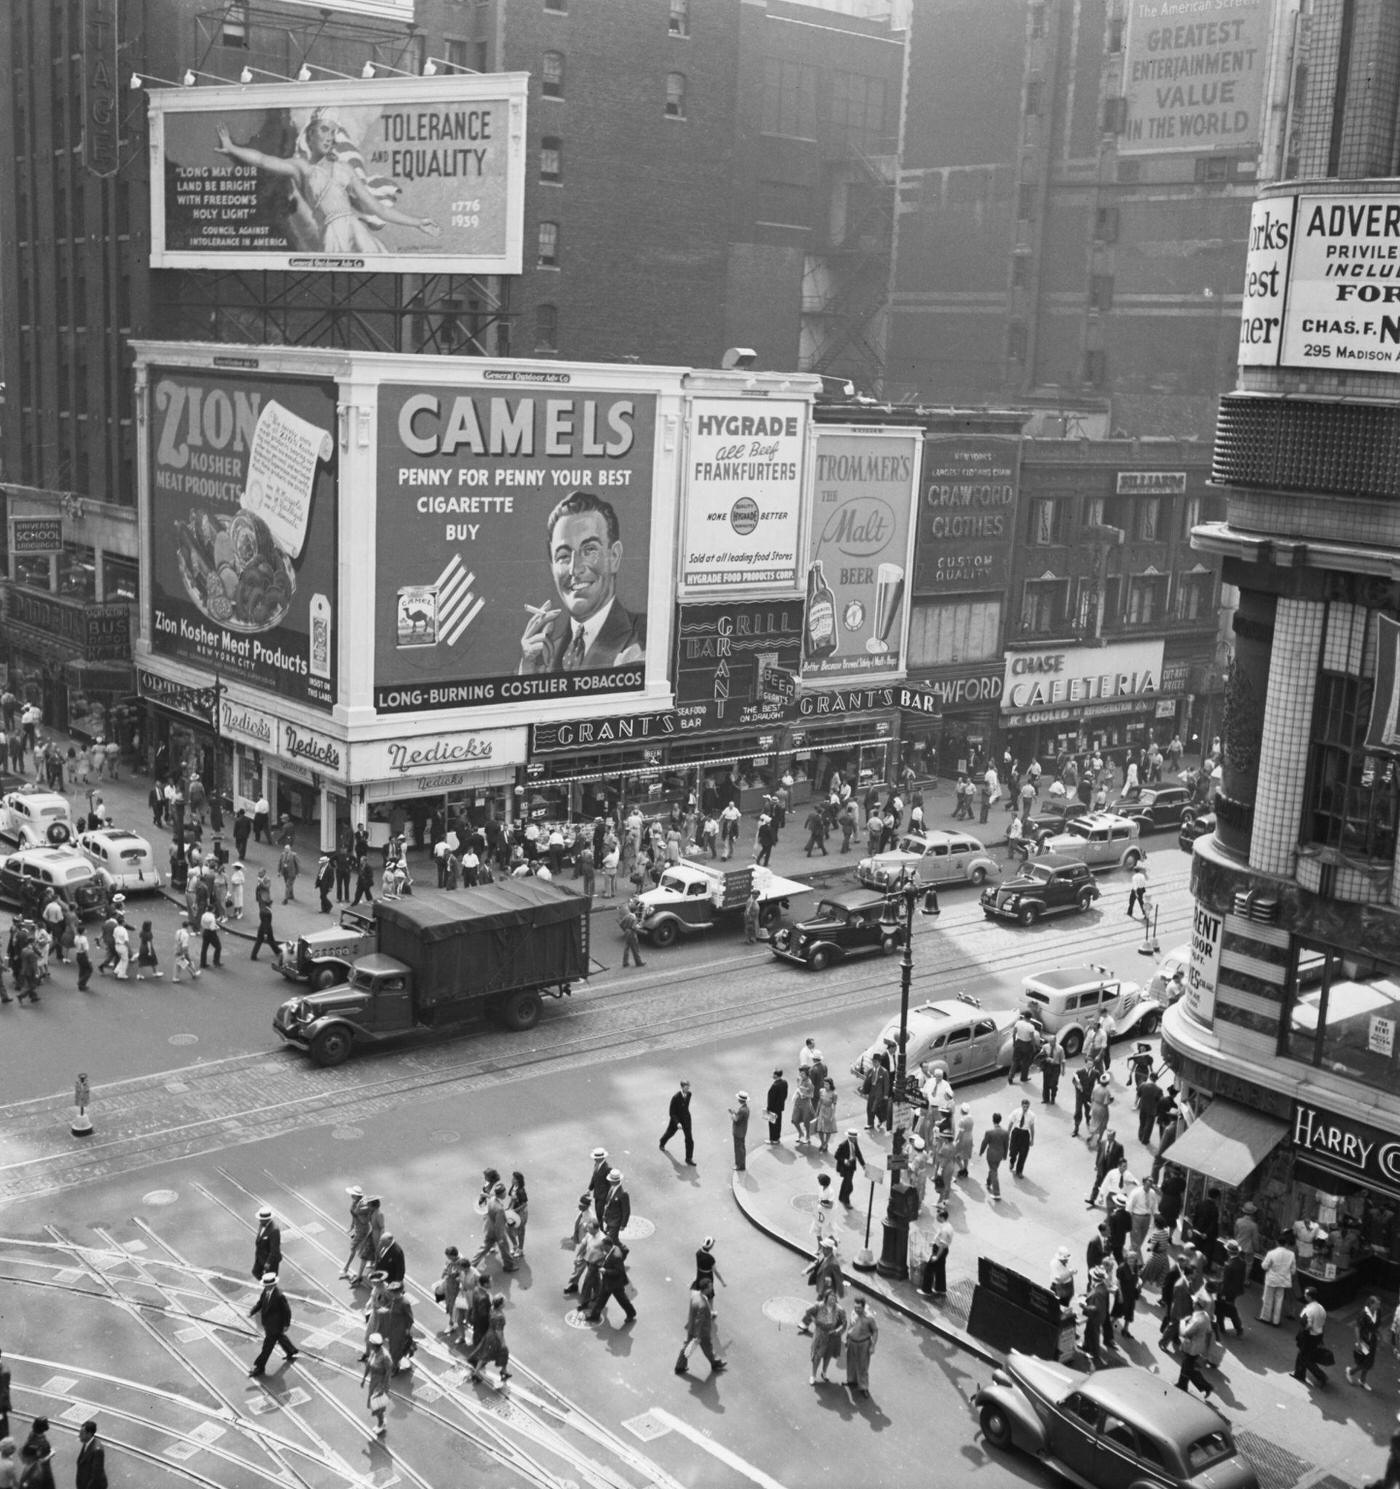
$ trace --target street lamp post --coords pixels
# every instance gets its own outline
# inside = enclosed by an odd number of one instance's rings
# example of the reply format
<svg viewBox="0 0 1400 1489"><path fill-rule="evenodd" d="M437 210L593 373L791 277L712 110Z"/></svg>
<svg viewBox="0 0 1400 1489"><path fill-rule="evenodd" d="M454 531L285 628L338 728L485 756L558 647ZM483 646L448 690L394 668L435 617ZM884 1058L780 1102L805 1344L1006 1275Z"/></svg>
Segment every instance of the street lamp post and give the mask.
<svg viewBox="0 0 1400 1489"><path fill-rule="evenodd" d="M886 1214L882 1223L882 1252L876 1269L883 1276L904 1281L908 1276L908 1228L913 1216L909 1207L912 1188L902 1185L902 1177L907 1164L904 1129L899 1109L904 1103L907 1080L908 1019L913 970L912 941L914 909L917 899L923 898L922 914L935 916L939 913L936 890L930 887L924 891L907 869L898 889L903 898L904 928L900 983L901 995L896 1065L892 1087L892 1146L888 1165L890 1188Z"/></svg>

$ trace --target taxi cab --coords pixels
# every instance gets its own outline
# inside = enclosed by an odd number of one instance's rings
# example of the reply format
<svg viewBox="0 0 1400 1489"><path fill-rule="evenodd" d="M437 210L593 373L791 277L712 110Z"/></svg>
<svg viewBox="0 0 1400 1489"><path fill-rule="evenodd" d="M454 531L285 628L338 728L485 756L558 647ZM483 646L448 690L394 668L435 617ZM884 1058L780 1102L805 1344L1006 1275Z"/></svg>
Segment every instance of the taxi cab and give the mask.
<svg viewBox="0 0 1400 1489"><path fill-rule="evenodd" d="M0 841L17 848L58 847L66 844L73 835L74 829L69 802L63 795L31 787L6 794L0 804Z"/></svg>
<svg viewBox="0 0 1400 1489"><path fill-rule="evenodd" d="M911 1009L908 1018L909 1038L906 1055L906 1069L915 1070L925 1062L942 1063L952 1084L978 1078L1011 1065L1012 1027L1018 1016L1014 1010L984 1011L977 999L965 993L954 998L929 1001ZM854 1075L864 1076L875 1054L886 1047L897 1047L899 1021L896 1016L850 1068Z"/></svg>
<svg viewBox="0 0 1400 1489"><path fill-rule="evenodd" d="M124 893L153 892L160 888L161 878L149 841L126 829L108 828L80 833L74 840L74 846L104 875L107 882Z"/></svg>

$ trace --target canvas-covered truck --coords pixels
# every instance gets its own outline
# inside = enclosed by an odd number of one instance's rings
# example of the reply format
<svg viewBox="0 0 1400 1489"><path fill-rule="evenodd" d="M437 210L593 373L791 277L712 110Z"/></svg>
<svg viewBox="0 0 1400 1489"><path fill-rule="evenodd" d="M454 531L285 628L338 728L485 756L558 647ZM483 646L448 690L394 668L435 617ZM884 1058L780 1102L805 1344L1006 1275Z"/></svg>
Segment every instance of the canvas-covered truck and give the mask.
<svg viewBox="0 0 1400 1489"><path fill-rule="evenodd" d="M371 903L363 910L348 907L341 910L338 924L302 934L293 941L284 942L273 965L287 979L308 983L316 991L347 981L351 967L358 957L378 949L377 924Z"/></svg>
<svg viewBox="0 0 1400 1489"><path fill-rule="evenodd" d="M673 945L681 935L705 931L722 924L740 927L751 888L757 887L760 898L760 924L766 927L777 921L789 906L790 898L806 892L809 886L777 875L760 865L730 869L684 861L665 868L657 886L635 897L640 935L659 948Z"/></svg>
<svg viewBox="0 0 1400 1489"><path fill-rule="evenodd" d="M378 900L373 906L379 949L356 958L345 983L290 999L279 1008L272 1023L280 1038L307 1051L318 1065L341 1064L355 1047L419 1029L444 1030L488 1015L512 1030L530 1029L539 1021L543 996L568 997L575 981L587 980L589 961L589 900L556 883L526 878L458 892L427 891L396 901Z"/></svg>

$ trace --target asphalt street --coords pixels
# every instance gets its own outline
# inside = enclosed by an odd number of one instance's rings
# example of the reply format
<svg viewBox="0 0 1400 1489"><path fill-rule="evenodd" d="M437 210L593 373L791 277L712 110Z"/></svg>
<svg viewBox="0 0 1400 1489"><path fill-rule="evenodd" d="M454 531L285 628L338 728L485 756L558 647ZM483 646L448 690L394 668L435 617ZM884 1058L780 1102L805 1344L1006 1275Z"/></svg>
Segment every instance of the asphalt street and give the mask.
<svg viewBox="0 0 1400 1489"><path fill-rule="evenodd" d="M596 976L527 1035L482 1028L445 1041L410 1039L325 1072L277 1045L268 1020L292 985L246 962L246 942L226 938L227 970L192 985L99 983L80 996L60 969L38 1010L4 1008L5 1104L0 1109L0 1343L15 1374L16 1413L51 1415L62 1462L72 1463L68 1429L96 1408L129 1483L165 1483L743 1485L845 1484L857 1470L875 1485L1044 1483L1036 1464L987 1454L966 1403L986 1367L948 1337L882 1304L870 1401L853 1401L840 1386L809 1387L806 1342L794 1330L807 1296L799 1256L749 1219L734 1192L727 1108L742 1087L758 1109L772 1068L793 1069L803 1035L814 1034L837 1072L843 1122L859 1105L845 1068L898 1008L898 962L870 959L812 975L726 934L648 956L645 969L623 971L609 909L595 915ZM1126 876L1109 873L1095 912L1026 931L985 922L969 889L945 893L941 918L916 926L916 999L972 990L991 1007L1012 1006L1021 975L1037 966L1093 960L1142 979L1153 967L1124 916ZM506 1392L471 1384L441 1338L431 1291L447 1243L474 1251L480 1223L471 1206L486 1165L526 1172L532 1199L526 1265L503 1277L514 1377ZM387 1442L373 1442L358 1383L362 1299L338 1279L346 1184L383 1194L391 1228L406 1246L414 1306L427 1333L413 1373L396 1379ZM607 1147L633 1197L630 1258L638 1323L583 1326L561 1290L568 1268L567 1235L596 1143ZM251 1382L252 1216L264 1201L281 1215L300 1362ZM1353 1427L1340 1390L1322 1404L1279 1392L1274 1411L1317 1412L1355 1451L1289 1455L1265 1485L1360 1482L1377 1424ZM672 1374L696 1246L714 1235L722 1274L716 1341L731 1369L712 1381L698 1356L687 1379ZM1164 835L1150 846L1163 950L1185 939L1188 861ZM802 1236L811 1208L803 1164L759 1151L749 1174ZM668 1096L682 1074L694 1083L698 1169L656 1150ZM1026 1202L998 1218L998 1244L1014 1252L1025 1226L1025 1271L1038 1276L1047 1235L1085 1219L1057 1220ZM95 1137L78 1141L67 1130L72 1075L81 1064L93 1076ZM975 1265L979 1220L969 1205L957 1250L965 1277ZM1063 1160L1049 1147L1036 1161L1036 1201ZM965 1090L981 1109L1005 1088L996 1078ZM151 913L173 929L174 909L154 902Z"/></svg>

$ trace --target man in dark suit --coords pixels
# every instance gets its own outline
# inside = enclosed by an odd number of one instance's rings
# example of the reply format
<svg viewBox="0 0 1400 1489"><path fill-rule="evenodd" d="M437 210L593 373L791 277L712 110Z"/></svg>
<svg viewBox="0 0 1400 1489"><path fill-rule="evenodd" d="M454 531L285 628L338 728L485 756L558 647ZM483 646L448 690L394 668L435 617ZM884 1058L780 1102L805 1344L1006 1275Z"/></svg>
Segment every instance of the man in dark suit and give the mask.
<svg viewBox="0 0 1400 1489"><path fill-rule="evenodd" d="M262 1278L263 1290L249 1312L251 1317L260 1317L264 1335L263 1345L248 1375L254 1377L263 1376L268 1358L275 1346L281 1348L288 1364L294 1363L299 1354L287 1337L286 1331L292 1321L292 1309L277 1284L277 1273L269 1272Z"/></svg>
<svg viewBox="0 0 1400 1489"><path fill-rule="evenodd" d="M615 1241L630 1221L631 1208L630 1196L623 1186L623 1175L618 1169L611 1169L608 1175L608 1190L603 1203L601 1221L603 1231Z"/></svg>
<svg viewBox="0 0 1400 1489"><path fill-rule="evenodd" d="M97 1435L97 1423L89 1419L80 1427L80 1438L76 1461L76 1489L108 1489L108 1480L105 1469L105 1451L103 1443Z"/></svg>
<svg viewBox="0 0 1400 1489"><path fill-rule="evenodd" d="M670 1099L667 1126L659 1142L659 1149L664 1152L668 1141L679 1131L683 1135L685 1147L685 1164L694 1167L693 1150L693 1137L690 1113L691 1091L689 1082L682 1080L678 1090Z"/></svg>
<svg viewBox="0 0 1400 1489"><path fill-rule="evenodd" d="M848 1208L851 1204L854 1177L865 1161L859 1145L857 1129L849 1128L843 1141L835 1150L834 1163L841 1180L838 1196L839 1202Z"/></svg>
<svg viewBox="0 0 1400 1489"><path fill-rule="evenodd" d="M374 1268L385 1272L387 1282L401 1282L405 1280L406 1260L402 1246L397 1242L391 1232L385 1231L382 1236L379 1252L374 1261Z"/></svg>
<svg viewBox="0 0 1400 1489"><path fill-rule="evenodd" d="M282 1255L280 1228L274 1222L272 1209L265 1207L258 1211L258 1228L255 1239L255 1255L251 1274L255 1279L280 1270Z"/></svg>
<svg viewBox="0 0 1400 1489"><path fill-rule="evenodd" d="M603 1206L609 1190L608 1176L612 1166L606 1150L600 1146L592 1150L593 1170L587 1186L593 1197L594 1213L601 1226L603 1216Z"/></svg>
<svg viewBox="0 0 1400 1489"><path fill-rule="evenodd" d="M518 670L520 675L605 669L644 661L646 638L646 615L627 611L617 599L616 587L623 551L617 514L611 504L586 491L574 491L553 509L547 523L549 556L559 603L533 607L521 638L522 657Z"/></svg>

